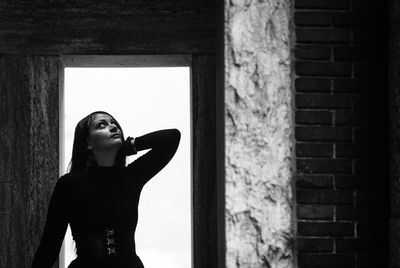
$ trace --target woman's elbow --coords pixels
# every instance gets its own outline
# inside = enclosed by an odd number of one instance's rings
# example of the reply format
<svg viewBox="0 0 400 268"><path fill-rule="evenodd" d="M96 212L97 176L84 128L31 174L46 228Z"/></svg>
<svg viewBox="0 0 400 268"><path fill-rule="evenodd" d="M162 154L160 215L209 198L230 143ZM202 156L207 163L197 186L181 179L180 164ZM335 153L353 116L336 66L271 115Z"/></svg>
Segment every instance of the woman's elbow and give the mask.
<svg viewBox="0 0 400 268"><path fill-rule="evenodd" d="M181 137L181 132L176 128L171 129L174 131L174 134L177 141L179 142Z"/></svg>
<svg viewBox="0 0 400 268"><path fill-rule="evenodd" d="M173 139L175 143L174 143L176 147L176 149L179 145L181 137L181 132L176 128L171 129L173 132Z"/></svg>

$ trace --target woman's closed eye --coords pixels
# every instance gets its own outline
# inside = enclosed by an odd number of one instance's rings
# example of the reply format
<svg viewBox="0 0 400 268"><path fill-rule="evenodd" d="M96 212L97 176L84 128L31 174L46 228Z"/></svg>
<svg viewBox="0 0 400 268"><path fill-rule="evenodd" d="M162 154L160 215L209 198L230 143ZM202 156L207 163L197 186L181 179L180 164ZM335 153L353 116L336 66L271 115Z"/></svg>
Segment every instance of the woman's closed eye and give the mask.
<svg viewBox="0 0 400 268"><path fill-rule="evenodd" d="M97 129L98 128L106 126L106 122L102 121L104 122L101 122L97 124L96 125ZM113 124L118 130L118 127L115 121L111 121L110 124Z"/></svg>
<svg viewBox="0 0 400 268"><path fill-rule="evenodd" d="M105 126L105 123L103 122L101 122L97 124L97 127Z"/></svg>

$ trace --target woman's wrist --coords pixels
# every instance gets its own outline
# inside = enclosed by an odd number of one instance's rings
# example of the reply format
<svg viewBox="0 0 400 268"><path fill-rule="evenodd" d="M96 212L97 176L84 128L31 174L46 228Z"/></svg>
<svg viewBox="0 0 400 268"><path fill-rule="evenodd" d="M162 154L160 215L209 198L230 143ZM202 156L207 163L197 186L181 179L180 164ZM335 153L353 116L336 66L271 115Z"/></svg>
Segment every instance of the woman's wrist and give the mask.
<svg viewBox="0 0 400 268"><path fill-rule="evenodd" d="M132 137L131 142L132 148L133 146L134 154L137 154L137 148L135 142L136 142L136 138L134 137Z"/></svg>
<svg viewBox="0 0 400 268"><path fill-rule="evenodd" d="M130 155L137 154L137 150L135 142L135 137L132 137L128 136L128 137L124 143L124 144L125 155Z"/></svg>

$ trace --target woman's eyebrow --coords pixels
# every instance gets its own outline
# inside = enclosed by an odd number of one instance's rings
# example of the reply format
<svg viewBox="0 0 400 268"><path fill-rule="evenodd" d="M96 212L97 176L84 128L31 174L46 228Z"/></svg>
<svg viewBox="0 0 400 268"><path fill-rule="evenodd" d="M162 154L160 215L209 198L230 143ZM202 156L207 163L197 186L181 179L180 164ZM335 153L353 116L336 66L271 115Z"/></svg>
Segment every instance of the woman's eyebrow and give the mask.
<svg viewBox="0 0 400 268"><path fill-rule="evenodd" d="M106 122L106 120L104 119L99 119L101 120L97 120L92 123L96 124L102 122Z"/></svg>

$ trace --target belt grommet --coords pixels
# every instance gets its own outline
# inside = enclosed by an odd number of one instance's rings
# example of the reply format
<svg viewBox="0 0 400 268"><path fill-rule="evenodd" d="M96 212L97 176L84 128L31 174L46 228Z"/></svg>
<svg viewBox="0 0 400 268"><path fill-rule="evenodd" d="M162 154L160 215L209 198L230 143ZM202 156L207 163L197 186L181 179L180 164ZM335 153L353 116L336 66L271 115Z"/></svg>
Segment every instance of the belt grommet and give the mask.
<svg viewBox="0 0 400 268"><path fill-rule="evenodd" d="M114 235L114 229L113 228L111 229L106 229L106 233L108 233L105 235L110 236Z"/></svg>
<svg viewBox="0 0 400 268"><path fill-rule="evenodd" d="M107 251L108 249L107 253L108 255L115 254L116 254L116 251L114 247L110 248L112 247L107 247Z"/></svg>
<svg viewBox="0 0 400 268"><path fill-rule="evenodd" d="M107 245L111 244L115 244L115 239L113 238L106 238L107 240Z"/></svg>

